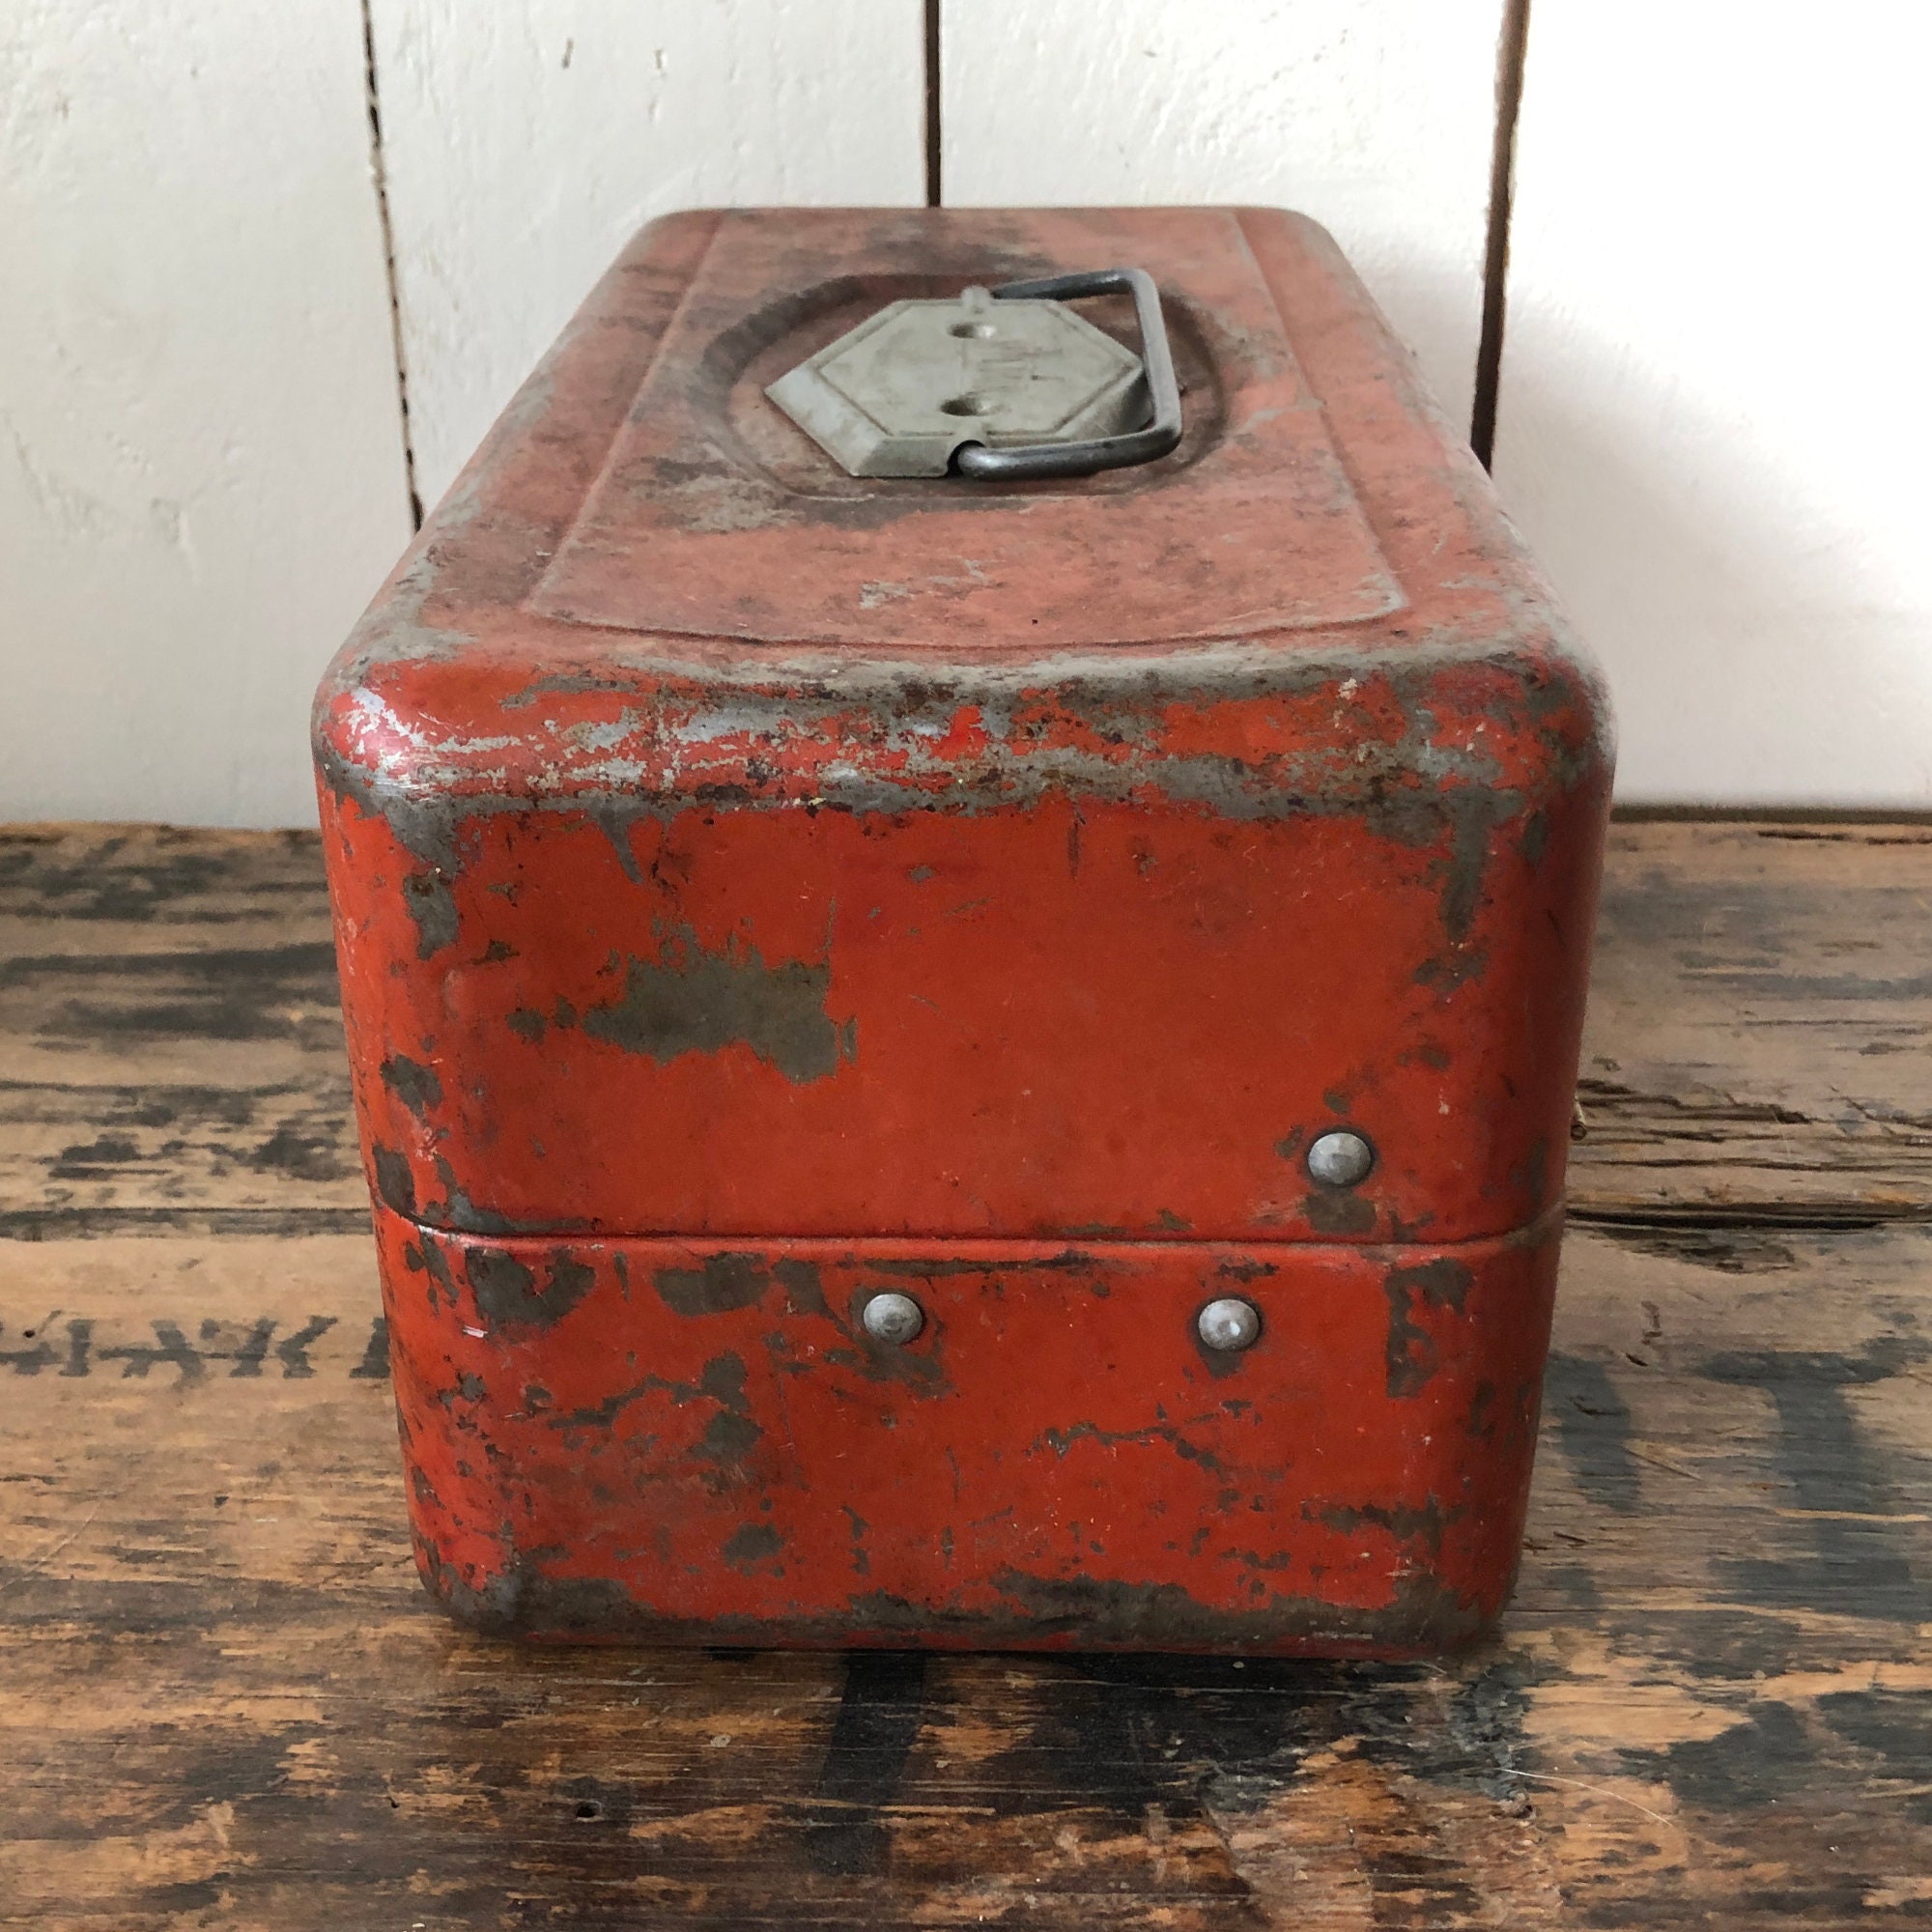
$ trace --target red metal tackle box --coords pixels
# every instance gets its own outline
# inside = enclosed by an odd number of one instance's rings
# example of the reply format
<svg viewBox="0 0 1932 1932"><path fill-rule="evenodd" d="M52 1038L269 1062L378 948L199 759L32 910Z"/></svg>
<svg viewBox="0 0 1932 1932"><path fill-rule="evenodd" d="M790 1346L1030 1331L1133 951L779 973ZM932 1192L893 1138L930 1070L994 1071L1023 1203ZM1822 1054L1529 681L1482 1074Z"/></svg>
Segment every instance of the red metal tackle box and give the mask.
<svg viewBox="0 0 1932 1932"><path fill-rule="evenodd" d="M1276 211L772 211L678 214L639 236L506 412L326 675L314 736L357 1109L372 1189L416 1551L431 1592L467 1620L536 1637L1411 1655L1473 1638L1502 1610L1520 1548L1560 1236L1561 1193L1611 760L1604 693L1465 448L1324 232Z"/></svg>

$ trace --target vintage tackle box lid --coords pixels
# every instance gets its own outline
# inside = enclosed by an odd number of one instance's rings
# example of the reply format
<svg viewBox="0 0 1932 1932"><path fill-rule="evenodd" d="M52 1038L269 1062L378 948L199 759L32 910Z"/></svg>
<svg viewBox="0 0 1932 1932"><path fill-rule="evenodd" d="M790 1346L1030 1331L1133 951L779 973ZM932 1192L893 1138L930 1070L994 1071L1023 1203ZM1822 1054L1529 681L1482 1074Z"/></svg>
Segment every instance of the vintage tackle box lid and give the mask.
<svg viewBox="0 0 1932 1932"><path fill-rule="evenodd" d="M895 660L986 666L1084 651L1269 659L1431 650L1516 660L1592 681L1460 434L1445 423L1325 232L1286 212L1180 208L1116 211L746 211L672 215L642 231L538 369L438 510L324 685L320 722L329 745L355 757L355 699L435 687L440 705L462 706L466 686L491 705L515 682L623 665L713 676ZM1145 268L1161 287L1185 404L1185 434L1175 455L1147 466L1030 485L850 477L765 395L768 384L889 301L1119 260ZM451 736L438 771L457 785L501 762ZM1084 312L1133 343L1131 310ZM561 746L554 779L569 783L571 754Z"/></svg>

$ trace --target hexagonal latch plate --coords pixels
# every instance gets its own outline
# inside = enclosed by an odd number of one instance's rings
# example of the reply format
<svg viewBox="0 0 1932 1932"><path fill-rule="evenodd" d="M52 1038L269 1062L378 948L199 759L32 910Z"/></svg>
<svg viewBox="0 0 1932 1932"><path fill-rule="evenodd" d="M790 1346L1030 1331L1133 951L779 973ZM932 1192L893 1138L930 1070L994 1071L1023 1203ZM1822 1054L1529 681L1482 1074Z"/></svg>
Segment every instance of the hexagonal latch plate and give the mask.
<svg viewBox="0 0 1932 1932"><path fill-rule="evenodd" d="M1151 403L1142 358L1056 299L995 299L985 288L969 287L953 299L904 299L886 307L773 383L765 394L851 474L862 477L936 477L946 475L962 444L1001 447L1084 443L1127 433L1148 421Z"/></svg>

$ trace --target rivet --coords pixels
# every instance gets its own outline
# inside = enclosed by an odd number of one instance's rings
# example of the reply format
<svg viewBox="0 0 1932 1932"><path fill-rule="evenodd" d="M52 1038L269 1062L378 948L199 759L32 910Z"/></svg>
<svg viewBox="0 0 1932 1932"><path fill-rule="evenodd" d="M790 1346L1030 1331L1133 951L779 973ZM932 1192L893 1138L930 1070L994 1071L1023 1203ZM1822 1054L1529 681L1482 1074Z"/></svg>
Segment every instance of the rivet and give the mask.
<svg viewBox="0 0 1932 1932"><path fill-rule="evenodd" d="M1211 1301L1202 1308L1197 1318L1197 1331L1204 1346L1218 1351L1236 1352L1250 1348L1259 1338L1262 1324L1260 1313L1252 1303L1241 1297L1223 1297Z"/></svg>
<svg viewBox="0 0 1932 1932"><path fill-rule="evenodd" d="M1318 1136L1310 1147L1306 1160L1307 1170L1313 1179L1321 1184L1338 1187L1352 1187L1368 1177L1376 1162L1375 1150L1363 1135L1349 1129L1336 1129Z"/></svg>
<svg viewBox="0 0 1932 1932"><path fill-rule="evenodd" d="M918 1337L924 1325L924 1315L919 1303L911 1296L899 1292L885 1292L874 1295L866 1303L862 1315L862 1323L867 1334L877 1341L894 1345L909 1343Z"/></svg>

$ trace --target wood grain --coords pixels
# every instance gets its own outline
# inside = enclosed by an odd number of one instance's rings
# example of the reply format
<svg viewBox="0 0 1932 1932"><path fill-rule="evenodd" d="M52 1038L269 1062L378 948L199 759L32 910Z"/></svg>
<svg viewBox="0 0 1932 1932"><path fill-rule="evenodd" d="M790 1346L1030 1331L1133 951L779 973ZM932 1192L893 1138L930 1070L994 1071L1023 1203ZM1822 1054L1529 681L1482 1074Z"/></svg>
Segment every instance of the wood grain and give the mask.
<svg viewBox="0 0 1932 1932"><path fill-rule="evenodd" d="M0 831L0 1234L23 1235L131 1224L200 1229L366 1224L366 1197L350 1112L329 920L315 835L189 832L163 827L46 827Z"/></svg>
<svg viewBox="0 0 1932 1932"><path fill-rule="evenodd" d="M1698 1223L1862 1223L1932 1213L1932 827L1920 825L1625 822L1613 826L1579 1087L1589 1136L1573 1152L1571 1196L1586 1217L1673 1218Z"/></svg>
<svg viewBox="0 0 1932 1932"><path fill-rule="evenodd" d="M1832 1105L1843 1090L1914 1108L1910 1056L1861 1051L1926 1024L1932 1006L1911 987L1931 844L1912 829L1619 826L1588 1053L1620 1095L1588 1102L1523 1577L1500 1643L1451 1664L1382 1667L1191 1660L515 1651L457 1631L420 1596L406 1542L372 1255L360 1221L312 849L304 839L89 830L0 838L0 1924L86 1928L614 1925L1327 1927L1880 1925L1922 1923L1932 1881L1932 1227L1918 1226L1918 1143ZM245 1158L295 1119L331 1162ZM1748 1108L1784 1108L1804 1160L1773 1159Z"/></svg>

